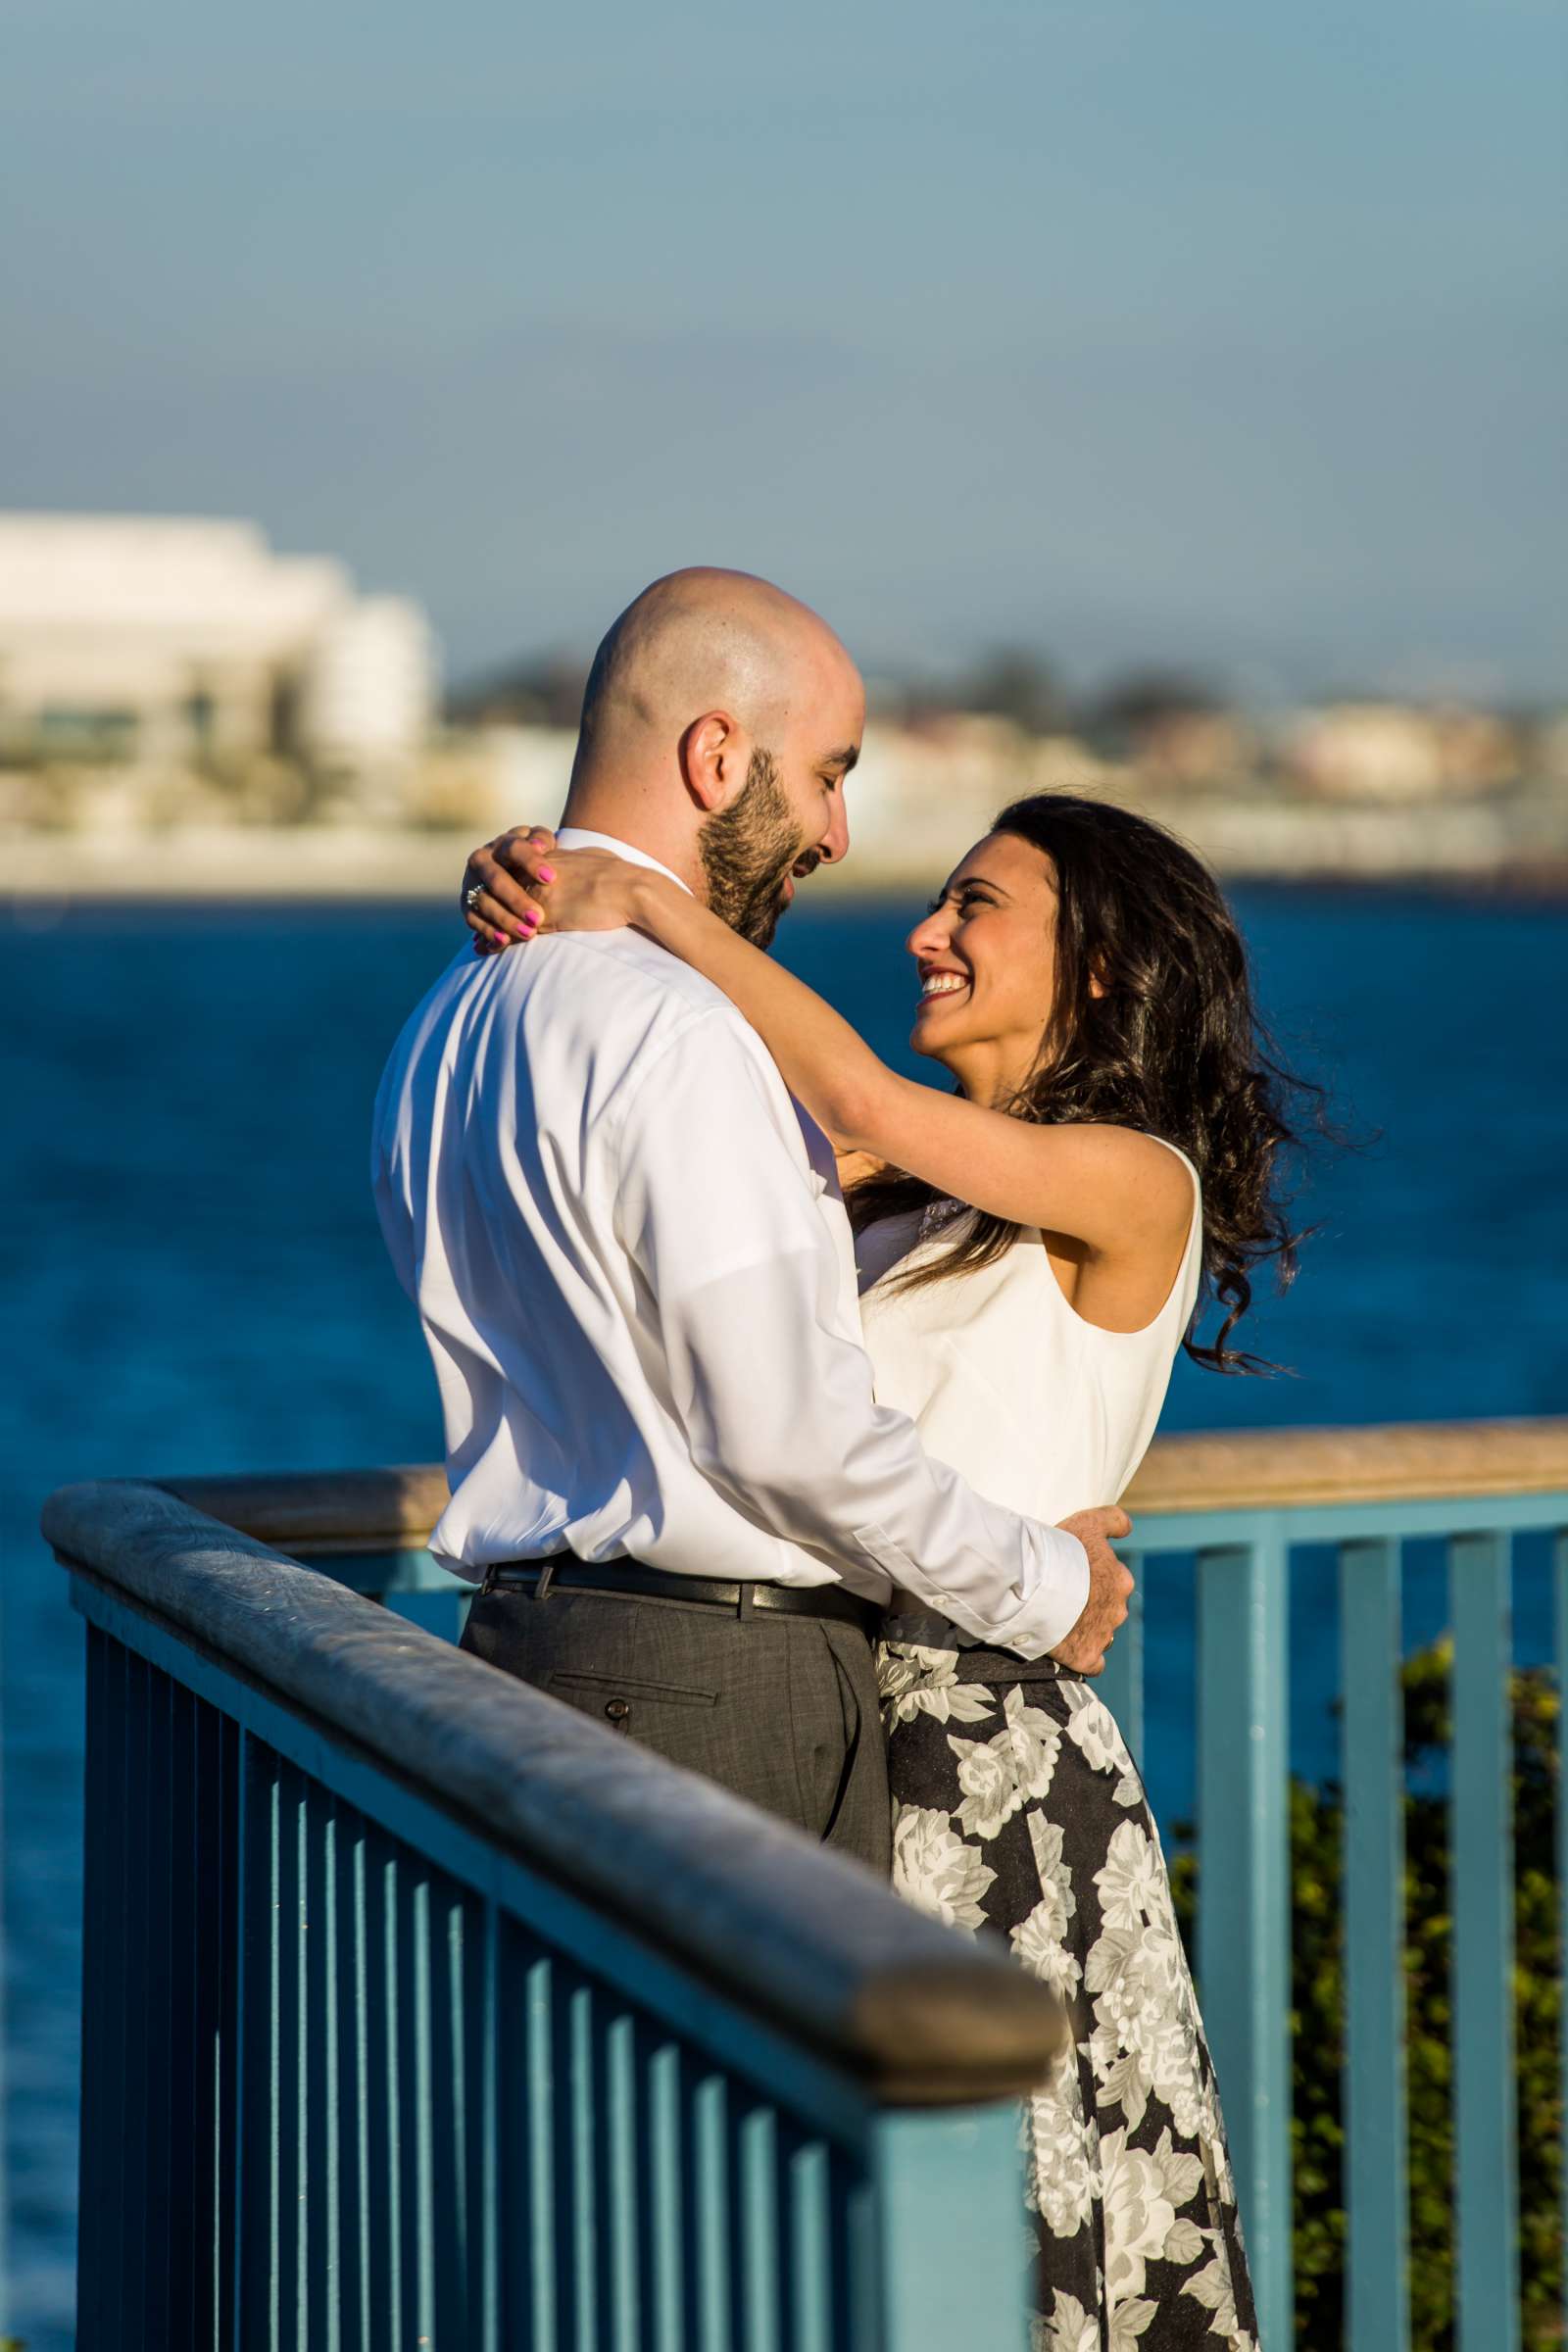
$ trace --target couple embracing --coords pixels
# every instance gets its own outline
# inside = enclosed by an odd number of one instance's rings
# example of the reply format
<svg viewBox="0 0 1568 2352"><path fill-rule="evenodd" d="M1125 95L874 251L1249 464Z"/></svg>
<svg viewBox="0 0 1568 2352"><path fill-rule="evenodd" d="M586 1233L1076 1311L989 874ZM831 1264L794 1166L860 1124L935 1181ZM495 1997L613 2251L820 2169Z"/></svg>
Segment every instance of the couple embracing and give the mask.
<svg viewBox="0 0 1568 2352"><path fill-rule="evenodd" d="M1129 1528L1116 1504L1152 1436L1178 1348L1225 1370L1253 1264L1290 1247L1273 1185L1283 1116L1256 1036L1241 941L1208 872L1164 831L1126 811L1054 794L1018 800L950 875L907 943L918 972L913 1044L956 1082L940 1093L890 1071L844 1019L763 952L799 882L849 849L845 787L861 743L864 690L845 648L808 608L749 575L694 569L655 582L613 624L595 657L562 829L512 834L471 859L464 897L478 955L460 957L410 1018L382 1082L374 1133L377 1206L400 1278L418 1306L442 1394L452 1495L431 1548L476 1588L465 1647L887 1873L906 1899L964 1929L995 1931L1073 2006L1076 2047L1029 2103L1026 2188L1037 2262L1038 2352L1252 2351L1257 2333L1215 2082L1139 1771L1093 1686L1132 1587L1110 1544ZM1211 1348L1191 1336L1203 1298L1228 1310Z"/></svg>

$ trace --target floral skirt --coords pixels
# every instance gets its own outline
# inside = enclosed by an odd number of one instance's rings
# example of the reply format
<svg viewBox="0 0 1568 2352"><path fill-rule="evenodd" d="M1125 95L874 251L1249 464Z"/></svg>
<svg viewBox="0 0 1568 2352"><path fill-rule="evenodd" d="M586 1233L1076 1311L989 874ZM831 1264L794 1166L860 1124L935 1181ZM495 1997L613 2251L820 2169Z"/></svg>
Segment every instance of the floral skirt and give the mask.
<svg viewBox="0 0 1568 2352"><path fill-rule="evenodd" d="M1025 2109L1026 2190L1036 2256L1034 2352L1256 2352L1256 2322L1216 2088L1158 1838L1139 1775L1112 1716L1087 1683L991 1651L884 1642L877 1653L894 1804L894 1885L908 1901L955 1926L1004 1934L1021 1963L1063 1993L1076 2021L1075 2048Z"/></svg>

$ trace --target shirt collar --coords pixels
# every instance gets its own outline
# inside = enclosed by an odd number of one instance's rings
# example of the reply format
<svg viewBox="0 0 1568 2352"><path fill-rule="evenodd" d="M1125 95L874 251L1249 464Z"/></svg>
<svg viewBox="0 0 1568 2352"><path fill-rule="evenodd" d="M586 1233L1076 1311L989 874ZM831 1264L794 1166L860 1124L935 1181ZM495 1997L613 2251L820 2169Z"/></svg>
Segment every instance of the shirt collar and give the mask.
<svg viewBox="0 0 1568 2352"><path fill-rule="evenodd" d="M607 851L628 861L665 876L691 895L690 886L669 868L645 851L619 838L595 830L574 826L564 826L557 832L557 842L564 850L593 849Z"/></svg>

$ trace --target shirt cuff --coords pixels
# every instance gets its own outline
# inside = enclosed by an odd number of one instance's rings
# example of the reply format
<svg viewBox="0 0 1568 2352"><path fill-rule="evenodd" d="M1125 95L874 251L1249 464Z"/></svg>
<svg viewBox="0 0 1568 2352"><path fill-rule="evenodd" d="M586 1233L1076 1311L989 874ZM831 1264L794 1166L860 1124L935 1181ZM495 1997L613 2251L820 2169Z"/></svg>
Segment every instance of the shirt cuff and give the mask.
<svg viewBox="0 0 1568 2352"><path fill-rule="evenodd" d="M1089 1599L1091 1579L1087 1551L1079 1540L1064 1529L1053 1528L1040 1530L1045 1554L1036 1590L1010 1618L996 1623L985 1638L995 1645L1008 1649L1030 1663L1048 1655L1073 1630Z"/></svg>

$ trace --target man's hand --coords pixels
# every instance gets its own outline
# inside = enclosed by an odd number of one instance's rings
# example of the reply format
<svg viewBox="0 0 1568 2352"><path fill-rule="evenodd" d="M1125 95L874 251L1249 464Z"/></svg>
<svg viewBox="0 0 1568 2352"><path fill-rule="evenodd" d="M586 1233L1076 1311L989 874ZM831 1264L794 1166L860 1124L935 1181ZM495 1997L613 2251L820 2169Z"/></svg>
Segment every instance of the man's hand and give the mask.
<svg viewBox="0 0 1568 2352"><path fill-rule="evenodd" d="M858 1150L835 1152L837 1171L841 1189L846 1189L864 1178L881 1173L886 1164L874 1154Z"/></svg>
<svg viewBox="0 0 1568 2352"><path fill-rule="evenodd" d="M1110 1547L1112 1541L1125 1538L1131 1531L1131 1519L1118 1505L1080 1512L1061 1523L1065 1531L1079 1538L1088 1555L1091 1582L1088 1602L1073 1629L1050 1654L1076 1676L1092 1679L1102 1673L1105 1655L1117 1629L1126 1621L1134 1580Z"/></svg>

